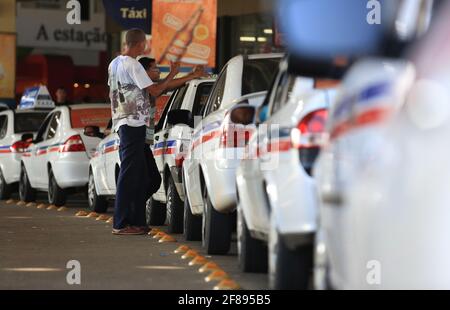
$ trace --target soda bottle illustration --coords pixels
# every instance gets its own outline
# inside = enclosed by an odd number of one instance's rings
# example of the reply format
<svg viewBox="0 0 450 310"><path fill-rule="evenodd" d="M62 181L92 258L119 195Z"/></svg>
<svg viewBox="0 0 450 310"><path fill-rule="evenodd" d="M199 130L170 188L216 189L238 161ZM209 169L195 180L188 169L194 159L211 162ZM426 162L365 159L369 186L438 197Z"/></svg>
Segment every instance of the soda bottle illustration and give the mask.
<svg viewBox="0 0 450 310"><path fill-rule="evenodd" d="M159 60L159 64L165 59L169 61L176 62L180 61L186 52L193 39L195 26L196 27L199 23L202 15L204 11L204 9L200 7L200 8L196 10L190 18L182 28L176 32L170 43L167 47Z"/></svg>

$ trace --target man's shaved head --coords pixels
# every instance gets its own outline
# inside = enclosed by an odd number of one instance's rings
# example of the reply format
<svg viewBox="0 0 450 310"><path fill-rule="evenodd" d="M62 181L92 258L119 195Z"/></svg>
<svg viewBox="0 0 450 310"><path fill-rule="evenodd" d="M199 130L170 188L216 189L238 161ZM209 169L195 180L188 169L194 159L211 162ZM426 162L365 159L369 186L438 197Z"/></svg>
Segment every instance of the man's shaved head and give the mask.
<svg viewBox="0 0 450 310"><path fill-rule="evenodd" d="M126 45L130 48L131 48L142 42L146 40L146 36L144 31L140 29L136 28L135 28L128 30L126 34Z"/></svg>

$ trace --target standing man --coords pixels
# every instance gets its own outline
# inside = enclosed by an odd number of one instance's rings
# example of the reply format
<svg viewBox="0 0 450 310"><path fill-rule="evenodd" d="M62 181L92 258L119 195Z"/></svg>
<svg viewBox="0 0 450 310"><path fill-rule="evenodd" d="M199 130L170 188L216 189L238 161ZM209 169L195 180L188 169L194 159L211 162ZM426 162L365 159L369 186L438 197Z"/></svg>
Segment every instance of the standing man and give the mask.
<svg viewBox="0 0 450 310"><path fill-rule="evenodd" d="M153 83L142 66L135 58L143 54L146 46L146 40L145 33L139 29L130 29L126 35L126 50L124 54L117 57L111 62L108 68L111 105L112 111L113 129L119 133L120 139L120 147L119 152L121 163L117 186L112 234L123 235L139 235L144 234L149 230L146 226L145 208L150 186L146 170L148 169L145 157L147 145L145 144L146 134L146 128L150 126L150 96L157 97L165 90L179 71L179 64L171 63L171 70L167 78L159 83ZM162 182L160 176L157 180L151 180L153 184Z"/></svg>
<svg viewBox="0 0 450 310"><path fill-rule="evenodd" d="M60 86L56 91L55 96L56 94L56 105L59 106L60 106L68 105L73 104L67 100L67 93L66 89L62 86Z"/></svg>

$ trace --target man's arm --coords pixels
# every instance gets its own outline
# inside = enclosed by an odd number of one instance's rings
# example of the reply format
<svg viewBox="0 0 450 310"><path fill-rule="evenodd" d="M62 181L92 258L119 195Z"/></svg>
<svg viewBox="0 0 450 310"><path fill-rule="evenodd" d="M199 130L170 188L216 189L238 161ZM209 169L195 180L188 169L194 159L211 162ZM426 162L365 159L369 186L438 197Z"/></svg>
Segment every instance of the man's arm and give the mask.
<svg viewBox="0 0 450 310"><path fill-rule="evenodd" d="M169 74L166 79L158 83L155 83L145 89L149 92L150 96L156 97L160 96L168 87L170 82L174 80L173 79L179 72L179 63L171 63L171 69Z"/></svg>
<svg viewBox="0 0 450 310"><path fill-rule="evenodd" d="M208 75L207 74L206 72L205 72L203 67L199 66L195 68L193 72L192 72L188 75L184 77L176 79L174 79L169 82L167 90L171 90L176 89L182 86L186 83L194 79L200 78Z"/></svg>

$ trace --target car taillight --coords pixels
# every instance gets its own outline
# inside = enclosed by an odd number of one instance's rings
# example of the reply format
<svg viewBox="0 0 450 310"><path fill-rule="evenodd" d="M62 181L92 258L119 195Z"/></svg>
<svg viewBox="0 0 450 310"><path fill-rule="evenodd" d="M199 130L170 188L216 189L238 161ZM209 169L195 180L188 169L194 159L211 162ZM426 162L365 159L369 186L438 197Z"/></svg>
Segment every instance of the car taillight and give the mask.
<svg viewBox="0 0 450 310"><path fill-rule="evenodd" d="M86 151L85 147L80 135L73 135L75 136L71 136L60 148L60 152L79 152Z"/></svg>
<svg viewBox="0 0 450 310"><path fill-rule="evenodd" d="M29 142L22 141L18 141L16 142L10 146L11 152L14 153L21 153L25 152L27 148L28 148L30 144Z"/></svg>
<svg viewBox="0 0 450 310"><path fill-rule="evenodd" d="M311 175L312 168L317 157L318 157L321 147L325 141L327 136L326 129L326 123L328 115L328 110L324 109L321 109L310 113L304 117L298 125L296 129L293 130L291 136L293 147L299 149L299 154L300 160L306 172Z"/></svg>
<svg viewBox="0 0 450 310"><path fill-rule="evenodd" d="M220 139L220 148L240 148L244 147L248 142L253 131L253 129L243 125L239 124L227 123L229 124L224 124L222 132Z"/></svg>

